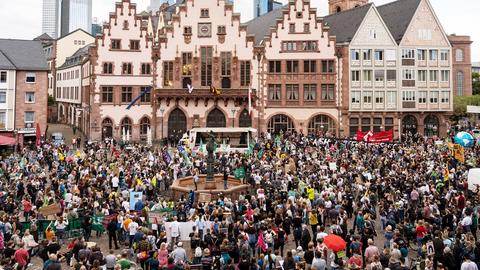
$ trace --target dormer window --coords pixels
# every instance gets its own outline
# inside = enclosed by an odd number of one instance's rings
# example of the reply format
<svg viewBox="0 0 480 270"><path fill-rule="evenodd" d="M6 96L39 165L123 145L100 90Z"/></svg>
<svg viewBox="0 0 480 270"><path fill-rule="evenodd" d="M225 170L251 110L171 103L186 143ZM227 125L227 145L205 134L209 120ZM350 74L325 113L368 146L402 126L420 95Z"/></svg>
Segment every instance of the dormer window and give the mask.
<svg viewBox="0 0 480 270"><path fill-rule="evenodd" d="M184 29L184 35L192 35L192 27L190 26L185 26Z"/></svg>
<svg viewBox="0 0 480 270"><path fill-rule="evenodd" d="M128 30L129 28L129 22L126 20L124 20L123 25L123 30Z"/></svg>
<svg viewBox="0 0 480 270"><path fill-rule="evenodd" d="M295 33L295 25L296 24L293 23L289 24L289 33Z"/></svg>
<svg viewBox="0 0 480 270"><path fill-rule="evenodd" d="M201 18L209 18L209 9L201 9Z"/></svg>
<svg viewBox="0 0 480 270"><path fill-rule="evenodd" d="M221 25L217 27L217 34L220 35L226 35L226 26L222 25Z"/></svg>

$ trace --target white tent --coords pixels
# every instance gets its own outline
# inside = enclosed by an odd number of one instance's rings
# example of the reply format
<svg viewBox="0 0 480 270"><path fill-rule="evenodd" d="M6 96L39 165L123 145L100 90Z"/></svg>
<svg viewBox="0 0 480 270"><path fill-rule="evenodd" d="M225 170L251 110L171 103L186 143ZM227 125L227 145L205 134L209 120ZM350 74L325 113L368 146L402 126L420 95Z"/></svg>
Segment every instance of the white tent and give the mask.
<svg viewBox="0 0 480 270"><path fill-rule="evenodd" d="M468 175L468 189L475 192L477 191L479 186L480 186L480 168L472 168L474 169L470 169Z"/></svg>

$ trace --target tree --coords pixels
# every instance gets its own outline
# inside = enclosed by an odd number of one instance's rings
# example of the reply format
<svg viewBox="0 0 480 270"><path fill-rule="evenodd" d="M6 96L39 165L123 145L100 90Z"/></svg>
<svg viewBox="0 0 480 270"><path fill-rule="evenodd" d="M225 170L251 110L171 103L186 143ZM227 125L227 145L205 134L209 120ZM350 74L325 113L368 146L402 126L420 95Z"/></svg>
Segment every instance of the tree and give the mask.
<svg viewBox="0 0 480 270"><path fill-rule="evenodd" d="M480 95L480 73L472 73L472 91L473 95Z"/></svg>
<svg viewBox="0 0 480 270"><path fill-rule="evenodd" d="M475 95L473 96L455 96L453 101L454 105L454 114L451 118L455 121L458 121L459 119L467 116L467 106L470 105L476 106L480 106L480 95Z"/></svg>
<svg viewBox="0 0 480 270"><path fill-rule="evenodd" d="M54 97L50 95L48 97L48 106L54 106L56 102L55 97Z"/></svg>

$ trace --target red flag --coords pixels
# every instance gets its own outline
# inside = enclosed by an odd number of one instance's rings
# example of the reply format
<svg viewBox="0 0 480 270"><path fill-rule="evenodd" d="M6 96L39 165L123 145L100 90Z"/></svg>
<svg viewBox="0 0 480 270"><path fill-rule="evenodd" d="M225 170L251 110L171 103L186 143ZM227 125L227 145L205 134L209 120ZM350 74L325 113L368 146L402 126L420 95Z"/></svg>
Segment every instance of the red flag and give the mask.
<svg viewBox="0 0 480 270"><path fill-rule="evenodd" d="M39 123L37 123L36 128L36 146L40 146L41 133Z"/></svg>
<svg viewBox="0 0 480 270"><path fill-rule="evenodd" d="M264 232L260 231L258 241L258 243L257 243L260 249L264 252L266 252L268 247L266 242L264 240L263 233Z"/></svg>
<svg viewBox="0 0 480 270"><path fill-rule="evenodd" d="M357 134L357 141L365 141L370 143L374 143L391 142L393 139L393 130L387 130L389 131L384 131L376 133L372 132L373 131L366 132L358 131Z"/></svg>

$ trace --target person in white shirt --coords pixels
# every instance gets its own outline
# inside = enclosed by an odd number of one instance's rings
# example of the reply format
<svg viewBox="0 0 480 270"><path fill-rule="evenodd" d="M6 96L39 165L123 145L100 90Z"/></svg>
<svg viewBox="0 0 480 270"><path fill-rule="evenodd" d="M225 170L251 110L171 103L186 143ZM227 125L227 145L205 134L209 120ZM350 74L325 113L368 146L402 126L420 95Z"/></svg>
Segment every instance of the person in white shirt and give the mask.
<svg viewBox="0 0 480 270"><path fill-rule="evenodd" d="M138 223L134 220L128 225L129 237L129 247L132 248L133 244L133 242L135 235L137 232L138 227L139 227Z"/></svg>
<svg viewBox="0 0 480 270"><path fill-rule="evenodd" d="M171 222L170 229L170 233L171 237L172 247L179 241L180 231L180 225L177 220L177 219L176 215L173 219L173 222Z"/></svg>
<svg viewBox="0 0 480 270"><path fill-rule="evenodd" d="M117 176L113 176L111 180L112 186L113 191L116 191L118 189L119 185L119 178Z"/></svg>

